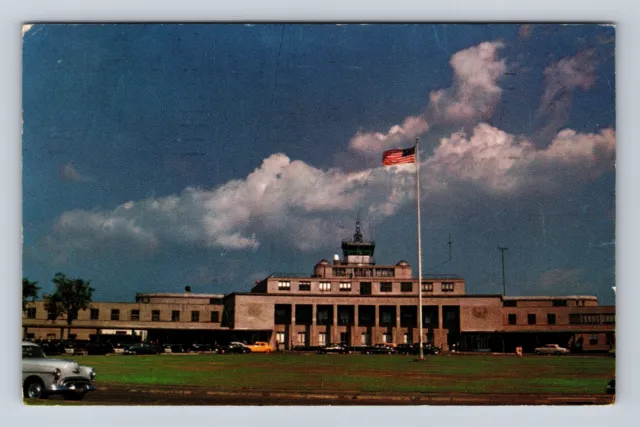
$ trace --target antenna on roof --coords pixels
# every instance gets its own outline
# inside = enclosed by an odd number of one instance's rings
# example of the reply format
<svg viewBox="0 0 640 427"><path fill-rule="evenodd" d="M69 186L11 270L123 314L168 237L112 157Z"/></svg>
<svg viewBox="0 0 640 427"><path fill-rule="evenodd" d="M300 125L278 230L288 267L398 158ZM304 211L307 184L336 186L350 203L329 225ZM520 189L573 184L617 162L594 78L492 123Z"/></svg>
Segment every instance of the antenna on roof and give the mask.
<svg viewBox="0 0 640 427"><path fill-rule="evenodd" d="M361 231L360 225L360 221L359 216L360 218L359 212L358 214L356 224L356 228L353 240L355 241L353 242L361 242L363 241L363 237Z"/></svg>

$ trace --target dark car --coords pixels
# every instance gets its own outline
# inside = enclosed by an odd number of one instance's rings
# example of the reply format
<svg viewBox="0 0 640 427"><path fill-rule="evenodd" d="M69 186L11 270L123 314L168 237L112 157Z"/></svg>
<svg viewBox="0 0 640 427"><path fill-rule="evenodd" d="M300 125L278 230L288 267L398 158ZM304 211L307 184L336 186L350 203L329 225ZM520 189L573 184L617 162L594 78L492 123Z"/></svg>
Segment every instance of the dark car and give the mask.
<svg viewBox="0 0 640 427"><path fill-rule="evenodd" d="M246 345L242 345L237 343L231 343L226 345L220 346L219 351L220 354L241 354L250 353L251 351Z"/></svg>
<svg viewBox="0 0 640 427"><path fill-rule="evenodd" d="M39 343L42 350L46 356L57 356L65 353L64 346L60 342L54 341L44 341Z"/></svg>
<svg viewBox="0 0 640 427"><path fill-rule="evenodd" d="M214 344L199 344L195 343L190 345L187 349L188 352L218 352L219 348L220 347Z"/></svg>
<svg viewBox="0 0 640 427"><path fill-rule="evenodd" d="M163 347L163 351L166 353L184 353L185 349L183 345L181 344L164 344Z"/></svg>
<svg viewBox="0 0 640 427"><path fill-rule="evenodd" d="M419 344L401 344L397 345L396 349L396 353L406 355L418 355L420 350ZM438 347L430 343L423 343L423 355L436 355L440 353L441 349Z"/></svg>
<svg viewBox="0 0 640 427"><path fill-rule="evenodd" d="M104 355L114 353L114 349L111 344L105 343L94 343L96 342L87 344L84 348L87 352L88 355Z"/></svg>
<svg viewBox="0 0 640 427"><path fill-rule="evenodd" d="M395 353L395 349L387 345L383 344L377 344L373 346L369 346L365 347L361 350L363 354L385 354L389 355Z"/></svg>
<svg viewBox="0 0 640 427"><path fill-rule="evenodd" d="M340 344L329 344L329 345L319 348L317 351L318 354L346 354L349 352L348 350L344 345Z"/></svg>
<svg viewBox="0 0 640 427"><path fill-rule="evenodd" d="M614 379L613 379L608 382L608 383L605 390L607 394L615 394L615 384L616 380Z"/></svg>
<svg viewBox="0 0 640 427"><path fill-rule="evenodd" d="M153 354L158 354L158 348L156 345L148 343L139 343L137 344L133 344L126 347L123 353L125 355Z"/></svg>
<svg viewBox="0 0 640 427"><path fill-rule="evenodd" d="M440 353L441 349L438 347L430 343L423 343L423 354L428 355L436 355ZM416 346L417 353L415 354L419 353L419 345L416 345Z"/></svg>

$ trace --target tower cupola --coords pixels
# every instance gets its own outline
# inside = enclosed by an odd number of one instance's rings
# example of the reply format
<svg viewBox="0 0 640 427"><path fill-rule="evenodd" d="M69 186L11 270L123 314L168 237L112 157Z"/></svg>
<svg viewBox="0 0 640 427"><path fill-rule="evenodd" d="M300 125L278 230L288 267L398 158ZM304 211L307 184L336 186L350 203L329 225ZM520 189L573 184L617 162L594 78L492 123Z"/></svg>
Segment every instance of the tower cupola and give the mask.
<svg viewBox="0 0 640 427"><path fill-rule="evenodd" d="M356 222L356 229L352 240L346 240L342 242L343 258L343 264L358 264L362 265L364 264L373 265L375 262L373 257L375 248L375 242L371 241L364 241L360 226L359 218Z"/></svg>

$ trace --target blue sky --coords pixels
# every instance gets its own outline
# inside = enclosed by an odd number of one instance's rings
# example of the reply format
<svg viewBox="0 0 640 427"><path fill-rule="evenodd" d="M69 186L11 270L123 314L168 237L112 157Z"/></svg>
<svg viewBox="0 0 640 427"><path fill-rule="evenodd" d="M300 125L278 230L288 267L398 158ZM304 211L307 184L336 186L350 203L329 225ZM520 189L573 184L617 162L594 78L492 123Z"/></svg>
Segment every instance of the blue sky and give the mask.
<svg viewBox="0 0 640 427"><path fill-rule="evenodd" d="M365 237L376 239L378 264L389 264L406 258L417 273L415 200L413 166L383 168L379 162L384 149L408 146L420 136L424 271L463 275L470 293L501 293L502 283L499 246L505 246L509 295L592 294L612 305L615 279L615 28L595 25L194 25L126 25L35 25L23 34L23 274L50 290L49 281L57 271L92 280L97 300L132 300L136 291L179 291L189 284L195 292L247 291L255 281L275 271L310 273L315 262L338 252L341 239L350 237L357 214L362 218ZM449 234L452 241L452 260L448 261Z"/></svg>

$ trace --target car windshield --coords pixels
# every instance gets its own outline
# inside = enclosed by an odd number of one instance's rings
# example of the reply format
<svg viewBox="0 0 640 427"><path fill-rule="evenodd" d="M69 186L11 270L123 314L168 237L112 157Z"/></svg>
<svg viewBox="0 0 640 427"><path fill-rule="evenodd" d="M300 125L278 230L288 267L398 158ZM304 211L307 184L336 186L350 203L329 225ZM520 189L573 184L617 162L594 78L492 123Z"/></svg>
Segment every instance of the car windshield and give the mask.
<svg viewBox="0 0 640 427"><path fill-rule="evenodd" d="M45 358L45 356L43 352L39 346L22 346L22 358L24 359L41 358Z"/></svg>

